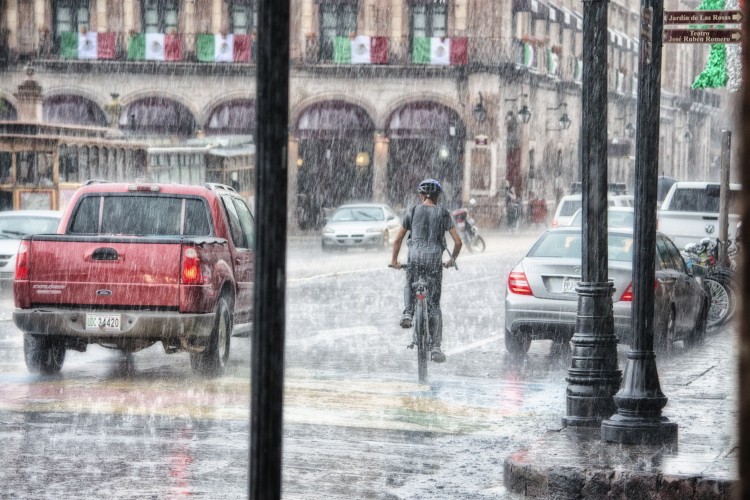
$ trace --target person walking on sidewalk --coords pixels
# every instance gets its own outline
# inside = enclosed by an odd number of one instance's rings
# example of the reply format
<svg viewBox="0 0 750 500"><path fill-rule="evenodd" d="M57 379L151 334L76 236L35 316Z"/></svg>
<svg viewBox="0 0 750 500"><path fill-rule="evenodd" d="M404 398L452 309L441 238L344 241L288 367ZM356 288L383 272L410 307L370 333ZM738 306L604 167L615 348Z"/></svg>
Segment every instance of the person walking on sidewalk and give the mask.
<svg viewBox="0 0 750 500"><path fill-rule="evenodd" d="M441 352L442 330L442 316L440 305L443 266L452 267L461 250L462 243L454 222L447 209L436 205L443 188L436 179L427 179L419 183L417 190L421 202L407 211L394 243L390 267L399 269L398 255L404 238L408 232L408 257L406 269L406 282L404 292L405 308L399 325L405 329L411 327L414 307L414 295L411 285L421 277L427 282L429 292L428 305L429 327L433 335L432 361L440 363L445 361L445 355ZM445 237L446 231L450 234L454 243L450 260L443 265L442 254L447 248Z"/></svg>

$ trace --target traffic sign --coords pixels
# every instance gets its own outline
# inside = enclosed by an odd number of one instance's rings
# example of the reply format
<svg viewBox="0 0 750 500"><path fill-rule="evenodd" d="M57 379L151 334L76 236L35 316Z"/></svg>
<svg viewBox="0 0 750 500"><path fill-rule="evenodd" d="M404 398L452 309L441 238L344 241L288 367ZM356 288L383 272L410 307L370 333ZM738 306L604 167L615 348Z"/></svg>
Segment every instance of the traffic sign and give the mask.
<svg viewBox="0 0 750 500"><path fill-rule="evenodd" d="M708 44L717 44L740 43L742 36L740 29L664 29L663 34L663 43L685 43Z"/></svg>
<svg viewBox="0 0 750 500"><path fill-rule="evenodd" d="M664 11L664 24L738 24L742 22L743 14L741 10L703 10L701 11Z"/></svg>

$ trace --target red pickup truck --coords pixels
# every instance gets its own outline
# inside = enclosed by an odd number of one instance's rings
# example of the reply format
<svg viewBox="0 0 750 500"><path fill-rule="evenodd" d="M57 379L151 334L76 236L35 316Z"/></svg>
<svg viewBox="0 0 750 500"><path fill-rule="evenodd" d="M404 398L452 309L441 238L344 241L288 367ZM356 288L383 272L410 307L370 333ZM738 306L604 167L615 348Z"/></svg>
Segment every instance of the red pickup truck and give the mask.
<svg viewBox="0 0 750 500"><path fill-rule="evenodd" d="M27 368L32 372L57 373L63 365L66 349L85 351L88 344L94 343L132 353L161 341L166 352L189 351L193 371L208 376L220 376L226 368L232 335L248 335L252 321L254 249L254 219L244 200L230 187L214 184L204 185L91 183L77 190L68 205L55 235L35 235L21 240L14 283L14 322L24 333L24 349Z"/></svg>

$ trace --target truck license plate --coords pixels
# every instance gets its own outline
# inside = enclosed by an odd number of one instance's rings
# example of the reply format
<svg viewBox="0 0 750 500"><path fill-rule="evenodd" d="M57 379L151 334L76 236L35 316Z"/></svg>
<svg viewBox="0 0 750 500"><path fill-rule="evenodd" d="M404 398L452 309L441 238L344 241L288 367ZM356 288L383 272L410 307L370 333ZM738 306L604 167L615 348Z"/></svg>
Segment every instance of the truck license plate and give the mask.
<svg viewBox="0 0 750 500"><path fill-rule="evenodd" d="M120 331L121 327L121 314L91 314L86 314L86 330L115 331Z"/></svg>
<svg viewBox="0 0 750 500"><path fill-rule="evenodd" d="M579 280L578 278L566 277L563 281L562 293L568 293L575 294L576 292L575 288Z"/></svg>

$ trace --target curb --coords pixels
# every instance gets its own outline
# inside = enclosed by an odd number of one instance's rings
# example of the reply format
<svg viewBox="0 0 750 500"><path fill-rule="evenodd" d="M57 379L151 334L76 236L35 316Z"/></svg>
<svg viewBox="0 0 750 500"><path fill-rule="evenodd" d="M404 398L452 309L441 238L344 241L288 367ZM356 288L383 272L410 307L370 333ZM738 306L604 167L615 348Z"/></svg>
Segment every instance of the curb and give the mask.
<svg viewBox="0 0 750 500"><path fill-rule="evenodd" d="M520 450L504 460L504 480L506 488L510 491L531 497L550 498L594 498L723 499L739 497L739 481L697 473L693 474L676 472L679 467L669 463L669 458L673 457L684 466L690 460L689 456L676 457L680 452L664 446L606 444L600 441L600 429L572 430L566 429L559 431L551 431L527 448Z"/></svg>

